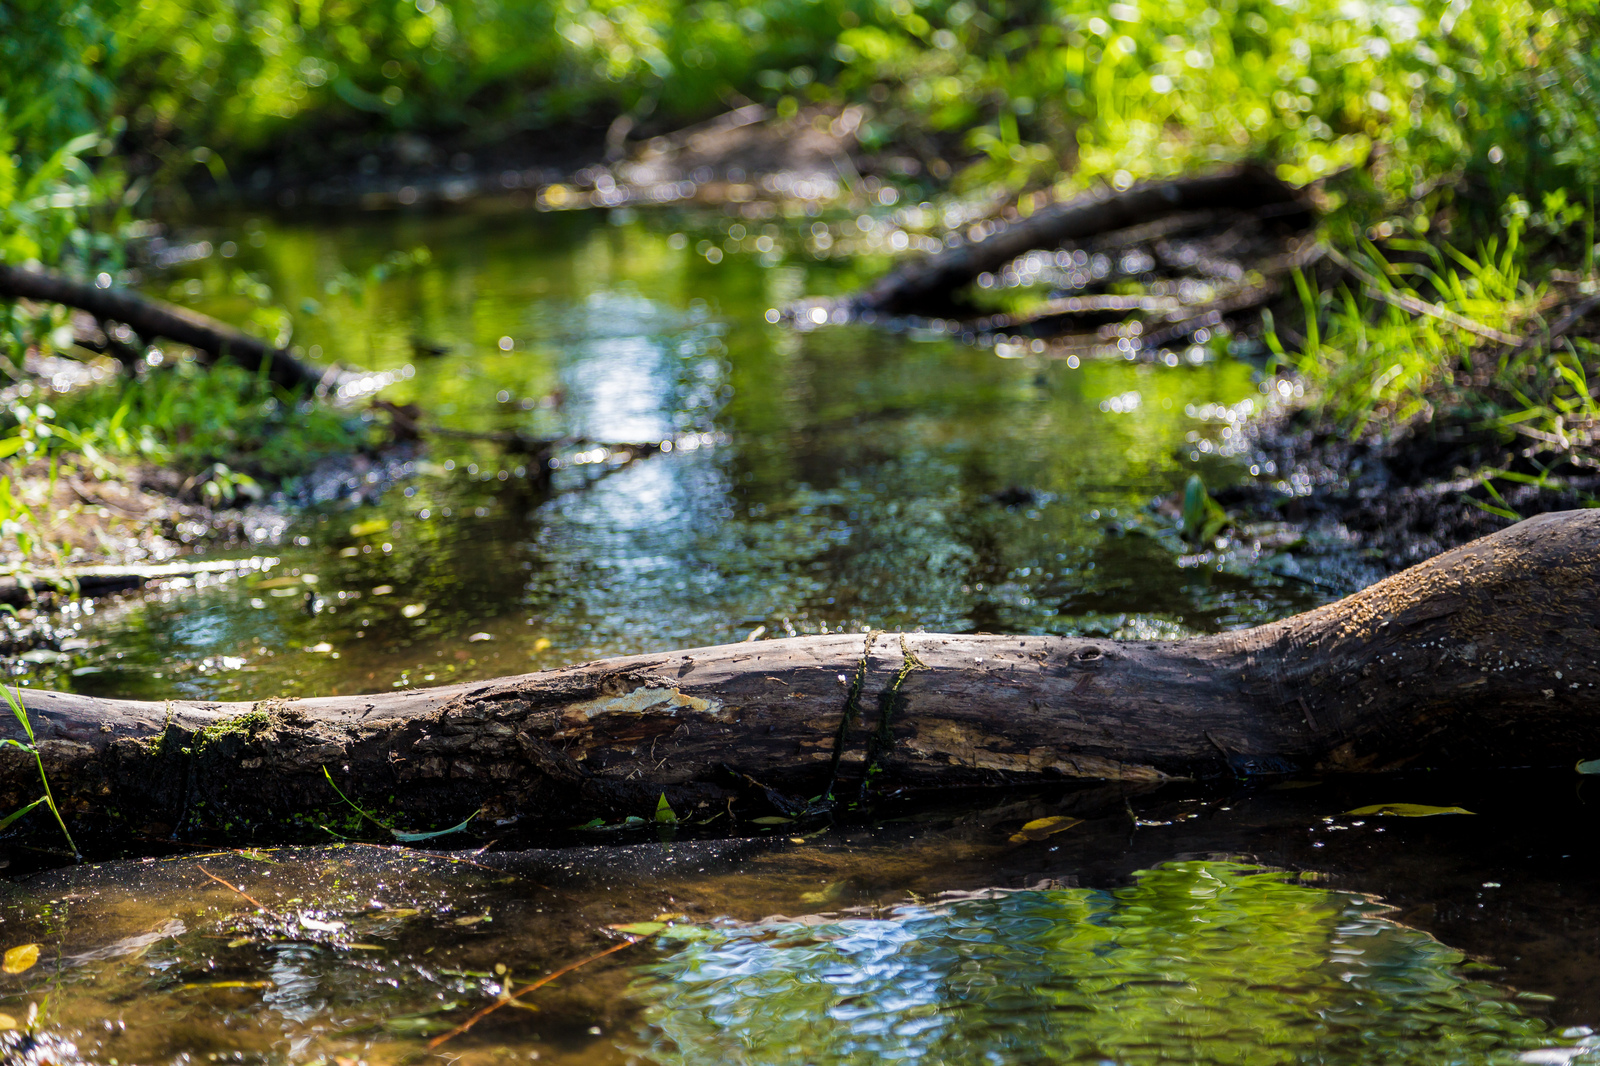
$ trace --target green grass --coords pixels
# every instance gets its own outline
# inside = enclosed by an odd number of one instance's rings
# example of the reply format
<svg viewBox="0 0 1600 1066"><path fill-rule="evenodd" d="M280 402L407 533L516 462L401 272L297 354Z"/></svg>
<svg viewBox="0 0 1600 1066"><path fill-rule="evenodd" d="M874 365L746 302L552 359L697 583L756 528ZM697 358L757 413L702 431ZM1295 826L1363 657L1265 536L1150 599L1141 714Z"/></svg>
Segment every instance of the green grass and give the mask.
<svg viewBox="0 0 1600 1066"><path fill-rule="evenodd" d="M53 796L31 721L18 696L1 684L0 691L13 714L23 728L28 740L27 744L7 738L1 744L18 748L33 755L40 777L43 793L38 799L15 812L0 819L0 829L4 829L40 805L45 805L54 817L59 828L75 857L81 858L81 854L66 825Z"/></svg>

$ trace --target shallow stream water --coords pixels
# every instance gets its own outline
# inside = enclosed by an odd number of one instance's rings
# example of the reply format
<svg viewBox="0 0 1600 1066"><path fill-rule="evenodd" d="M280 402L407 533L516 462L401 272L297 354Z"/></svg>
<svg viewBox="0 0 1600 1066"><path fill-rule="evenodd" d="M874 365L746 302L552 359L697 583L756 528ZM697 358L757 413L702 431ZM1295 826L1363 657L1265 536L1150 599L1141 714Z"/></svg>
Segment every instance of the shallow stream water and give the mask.
<svg viewBox="0 0 1600 1066"><path fill-rule="evenodd" d="M421 852L351 842L109 863L13 879L0 902L0 948L39 944L38 962L0 980L9 1054L39 1062L413 1062L435 1053L472 1062L832 1063L837 1062L1566 1062L1581 1054L1600 1010L1599 927L1580 789L1547 775L1488 782L1415 774L1401 779L1227 783L1202 790L1011 795L802 833L767 825L756 838L688 841L641 830L541 852ZM240 699L388 689L523 672L597 656L861 628L1082 633L1163 638L1249 625L1327 601L1339 584L1298 579L1294 553L1189 554L1151 504L1199 469L1211 484L1253 474L1215 458L1240 413L1262 398L1250 366L1224 358L1069 363L964 344L942 333L775 326L766 312L800 296L846 292L886 263L829 251L871 231L854 220L753 222L726 215L551 215L486 208L449 214L233 221L185 235L209 249L173 276L178 295L217 312L244 314L238 268L301 311L293 338L314 359L346 358L397 380L383 395L450 429L576 436L547 490L524 455L453 438L305 486L318 503L285 525L264 519L244 576L152 592L85 613L78 638L28 683L112 696ZM1478 813L1417 819L1351 817L1340 813L1378 801L1461 806ZM593 442L673 441L671 452L620 464ZM641 938L512 1002L504 994L635 937ZM394 249L428 248L382 281L360 279ZM1012 840L1027 821L1084 818L1037 840ZM427 1044L498 1003L480 1022L431 1051Z"/></svg>

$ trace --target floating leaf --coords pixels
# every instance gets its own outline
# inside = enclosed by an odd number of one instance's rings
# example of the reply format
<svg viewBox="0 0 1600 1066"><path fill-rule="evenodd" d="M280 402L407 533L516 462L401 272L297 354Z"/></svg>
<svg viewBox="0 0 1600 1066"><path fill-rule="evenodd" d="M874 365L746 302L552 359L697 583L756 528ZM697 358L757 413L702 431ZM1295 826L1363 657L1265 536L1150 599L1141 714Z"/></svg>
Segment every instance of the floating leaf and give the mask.
<svg viewBox="0 0 1600 1066"><path fill-rule="evenodd" d="M459 824L448 828L434 831L414 832L404 832L390 829L391 834L396 841L403 842L414 842L431 839L442 836L465 831L473 819L481 813L481 810L475 811Z"/></svg>
<svg viewBox="0 0 1600 1066"><path fill-rule="evenodd" d="M775 825L788 824L792 823L795 819L779 816L764 816L748 820L753 824L762 825Z"/></svg>
<svg viewBox="0 0 1600 1066"><path fill-rule="evenodd" d="M659 823L670 823L675 824L679 819L671 807L663 790L660 796L655 814L655 821Z"/></svg>
<svg viewBox="0 0 1600 1066"><path fill-rule="evenodd" d="M659 921L645 921L632 923L611 925L607 928L632 936L647 937L657 935L667 927L668 923Z"/></svg>
<svg viewBox="0 0 1600 1066"><path fill-rule="evenodd" d="M1471 815L1475 813L1463 808L1453 806L1445 807L1403 803L1391 803L1370 805L1345 812L1350 815L1377 815L1407 817L1423 817L1453 814Z"/></svg>
<svg viewBox="0 0 1600 1066"><path fill-rule="evenodd" d="M1083 819L1067 816L1051 816L1027 822L1017 833L1010 836L1010 842L1018 844L1042 840L1052 835L1063 831L1081 823Z"/></svg>
<svg viewBox="0 0 1600 1066"><path fill-rule="evenodd" d="M29 943L10 948L4 954L3 959L0 963L0 970L7 974L19 974L29 969L37 963L42 945L35 943Z"/></svg>
<svg viewBox="0 0 1600 1066"><path fill-rule="evenodd" d="M350 535L354 537L363 537L386 532L392 527L389 519L376 518L368 521L352 524L349 528Z"/></svg>
<svg viewBox="0 0 1600 1066"><path fill-rule="evenodd" d="M630 815L624 818L621 824L623 828L637 828L648 824L644 818L634 815Z"/></svg>
<svg viewBox="0 0 1600 1066"><path fill-rule="evenodd" d="M1577 774L1588 775L1600 774L1600 759L1579 761L1575 766Z"/></svg>
<svg viewBox="0 0 1600 1066"><path fill-rule="evenodd" d="M592 830L606 828L603 819L596 817L587 822L570 827L575 830Z"/></svg>
<svg viewBox="0 0 1600 1066"><path fill-rule="evenodd" d="M197 983L190 983L179 986L176 991L236 989L270 989L276 987L272 981L256 981L226 980L217 982Z"/></svg>

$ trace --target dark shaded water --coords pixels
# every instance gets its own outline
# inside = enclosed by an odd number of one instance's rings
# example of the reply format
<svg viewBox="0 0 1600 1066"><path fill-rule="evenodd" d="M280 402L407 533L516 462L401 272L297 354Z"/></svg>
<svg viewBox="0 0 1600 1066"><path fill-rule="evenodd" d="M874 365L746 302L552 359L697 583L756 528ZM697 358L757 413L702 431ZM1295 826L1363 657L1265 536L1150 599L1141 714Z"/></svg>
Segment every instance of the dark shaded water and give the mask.
<svg viewBox="0 0 1600 1066"><path fill-rule="evenodd" d="M789 838L781 825L752 840L678 842L622 832L609 847L444 856L359 844L190 856L64 870L10 882L0 906L0 948L40 945L37 963L0 981L9 1052L40 1062L415 1062L435 1039L524 983L622 942L619 923L651 937L499 1008L436 1052L471 1062L843 1063L848 1062L1569 1062L1600 1012L1600 925L1582 792L1549 775L1476 782L1421 776L1215 791L1009 797ZM1229 423L1211 416L1261 395L1244 364L1036 363L930 336L838 328L799 333L767 323L765 311L799 295L847 291L882 262L817 259L809 218L763 227L721 217L463 215L237 226L197 235L238 254L201 260L178 282L200 302L233 313L223 269L242 264L303 313L295 341L399 376L386 399L417 403L446 427L675 442L673 452L620 467L578 445L546 494L523 459L490 445L442 441L386 478L322 484L319 507L255 548L272 566L202 588L174 587L87 615L79 641L29 682L117 696L238 698L362 691L508 674L602 655L864 627L1180 636L1277 618L1335 594L1282 576L1295 560L1251 551L1187 556L1149 504L1201 467L1213 484L1229 474L1207 457ZM1479 813L1423 819L1359 819L1339 813L1375 801L1462 806ZM424 245L432 257L378 285L351 281L392 249ZM1035 843L1010 840L1025 822L1059 814L1087 820Z"/></svg>

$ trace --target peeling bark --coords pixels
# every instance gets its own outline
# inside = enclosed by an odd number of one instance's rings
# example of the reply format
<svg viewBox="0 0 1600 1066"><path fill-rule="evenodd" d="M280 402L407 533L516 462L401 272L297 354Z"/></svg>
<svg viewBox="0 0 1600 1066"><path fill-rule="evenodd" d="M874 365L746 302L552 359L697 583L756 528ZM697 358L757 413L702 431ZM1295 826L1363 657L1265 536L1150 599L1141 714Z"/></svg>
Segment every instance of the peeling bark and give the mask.
<svg viewBox="0 0 1600 1066"><path fill-rule="evenodd" d="M535 674L419 691L253 703L132 702L23 690L55 792L80 818L108 813L141 830L243 839L293 839L340 806L322 770L359 802L411 824L446 825L475 809L531 827L562 827L593 816L651 815L662 792L679 815L702 817L730 807L750 813L820 813L826 806L884 791L1008 786L1077 780L1156 783L1171 777L1296 771L1376 771L1415 765L1494 766L1567 764L1600 752L1600 509L1542 515L1430 560L1334 604L1256 629L1173 642L1131 642L1061 637L878 633L805 637L601 660ZM0 750L0 810L30 801L39 788L31 754Z"/></svg>

